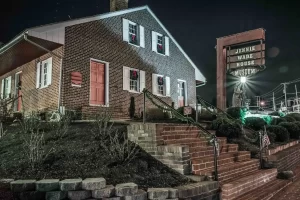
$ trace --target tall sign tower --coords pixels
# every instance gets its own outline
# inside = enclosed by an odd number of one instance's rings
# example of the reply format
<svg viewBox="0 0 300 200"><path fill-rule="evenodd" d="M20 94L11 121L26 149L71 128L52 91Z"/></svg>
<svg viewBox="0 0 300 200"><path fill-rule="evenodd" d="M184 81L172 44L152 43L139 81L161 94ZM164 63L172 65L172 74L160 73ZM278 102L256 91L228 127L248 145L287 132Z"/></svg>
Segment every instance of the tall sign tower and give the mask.
<svg viewBox="0 0 300 200"><path fill-rule="evenodd" d="M255 74L260 71L265 70L265 31L262 27L258 29L252 30L224 37L217 38L217 44L216 48L217 52L217 107L222 110L226 110L226 72L232 75L240 78L242 82L248 77Z"/></svg>

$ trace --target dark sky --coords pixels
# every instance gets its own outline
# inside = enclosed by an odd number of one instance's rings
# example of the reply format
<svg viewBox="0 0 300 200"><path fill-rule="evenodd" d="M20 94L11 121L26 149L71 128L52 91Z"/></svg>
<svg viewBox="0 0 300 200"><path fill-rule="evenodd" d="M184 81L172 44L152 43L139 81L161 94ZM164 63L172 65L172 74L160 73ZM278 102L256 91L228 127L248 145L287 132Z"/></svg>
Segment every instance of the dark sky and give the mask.
<svg viewBox="0 0 300 200"><path fill-rule="evenodd" d="M216 44L216 38L261 27L266 29L266 38L267 58L266 63L267 69L251 78L254 83L252 89L264 93L277 86L280 82L292 80L300 77L300 12L297 5L288 1L264 0L242 0L238 1L232 0L183 0L130 0L129 6L134 7L148 4L154 12L168 29L206 77L208 82L206 86L198 90L198 94L211 101L216 93L216 52L214 48ZM18 33L27 28L30 27L64 20L82 17L109 12L109 0L52 0L48 1L36 0L10 0L0 6L0 41L7 42ZM231 93L232 87L227 90Z"/></svg>

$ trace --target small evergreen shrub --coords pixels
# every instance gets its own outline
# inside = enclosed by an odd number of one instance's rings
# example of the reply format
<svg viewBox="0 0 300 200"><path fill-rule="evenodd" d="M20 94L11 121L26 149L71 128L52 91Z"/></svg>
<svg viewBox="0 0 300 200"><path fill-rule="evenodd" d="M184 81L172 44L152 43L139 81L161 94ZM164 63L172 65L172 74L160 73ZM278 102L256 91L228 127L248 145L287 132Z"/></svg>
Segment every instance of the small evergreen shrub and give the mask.
<svg viewBox="0 0 300 200"><path fill-rule="evenodd" d="M233 121L224 116L220 117L216 117L218 118L212 121L212 129L215 130L219 130L217 129L221 126L219 125L233 123Z"/></svg>
<svg viewBox="0 0 300 200"><path fill-rule="evenodd" d="M300 130L300 121L295 121L297 122L292 122L295 124L299 127Z"/></svg>
<svg viewBox="0 0 300 200"><path fill-rule="evenodd" d="M276 140L276 134L272 132L267 131L267 134L269 138L270 142L270 143L274 143Z"/></svg>
<svg viewBox="0 0 300 200"><path fill-rule="evenodd" d="M280 118L280 113L277 111L275 111L270 113L267 115L274 116L279 116Z"/></svg>
<svg viewBox="0 0 300 200"><path fill-rule="evenodd" d="M267 126L267 132L270 132L275 134L276 136L276 140L274 141L281 142L287 142L290 138L290 134L287 130L287 129L281 126L275 125L269 125L271 126Z"/></svg>
<svg viewBox="0 0 300 200"><path fill-rule="evenodd" d="M162 120L166 118L166 116L164 112L160 109L156 108L150 108L146 109L146 119L149 120Z"/></svg>
<svg viewBox="0 0 300 200"><path fill-rule="evenodd" d="M241 119L242 115L241 117L241 107L232 107L228 108L226 112L228 112L226 113L232 117L232 118L237 119Z"/></svg>
<svg viewBox="0 0 300 200"><path fill-rule="evenodd" d="M266 122L261 118L257 117L249 117L245 119L245 125L250 128L256 131L262 130L264 126L265 124L266 126Z"/></svg>
<svg viewBox="0 0 300 200"><path fill-rule="evenodd" d="M235 124L221 124L216 132L216 135L220 137L227 137L229 140L234 138L238 138L242 135L242 131L241 126L237 123L233 123Z"/></svg>
<svg viewBox="0 0 300 200"><path fill-rule="evenodd" d="M295 122L296 121L294 117L290 116L286 116L282 118L286 119L287 122Z"/></svg>
<svg viewBox="0 0 300 200"><path fill-rule="evenodd" d="M300 130L299 128L295 123L291 122L282 122L278 125L281 126L287 129L287 130L290 134L290 138L297 139L299 139L300 134Z"/></svg>
<svg viewBox="0 0 300 200"><path fill-rule="evenodd" d="M285 116L287 117L291 117L295 119L296 121L300 121L300 114L298 113L292 113Z"/></svg>
<svg viewBox="0 0 300 200"><path fill-rule="evenodd" d="M271 125L277 125L282 122L286 122L288 121L284 118L273 118L273 121L272 119Z"/></svg>
<svg viewBox="0 0 300 200"><path fill-rule="evenodd" d="M135 100L133 96L131 96L130 100L129 115L131 119L134 118L135 112Z"/></svg>

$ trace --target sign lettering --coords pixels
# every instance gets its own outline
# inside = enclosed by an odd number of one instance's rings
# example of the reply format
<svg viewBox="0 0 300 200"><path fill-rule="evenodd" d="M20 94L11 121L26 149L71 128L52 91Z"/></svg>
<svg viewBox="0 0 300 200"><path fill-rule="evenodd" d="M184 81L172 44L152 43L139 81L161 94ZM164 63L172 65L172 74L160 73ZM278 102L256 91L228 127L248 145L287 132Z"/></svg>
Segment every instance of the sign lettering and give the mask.
<svg viewBox="0 0 300 200"><path fill-rule="evenodd" d="M250 61L240 62L236 63L236 67L240 67L254 65L254 60L252 60Z"/></svg>
<svg viewBox="0 0 300 200"><path fill-rule="evenodd" d="M253 54L243 54L245 55L241 55L237 56L238 60L245 60L252 59L253 58Z"/></svg>
<svg viewBox="0 0 300 200"><path fill-rule="evenodd" d="M244 53L251 52L255 51L255 46L250 46L252 47L248 47L236 49L235 54L239 54Z"/></svg>

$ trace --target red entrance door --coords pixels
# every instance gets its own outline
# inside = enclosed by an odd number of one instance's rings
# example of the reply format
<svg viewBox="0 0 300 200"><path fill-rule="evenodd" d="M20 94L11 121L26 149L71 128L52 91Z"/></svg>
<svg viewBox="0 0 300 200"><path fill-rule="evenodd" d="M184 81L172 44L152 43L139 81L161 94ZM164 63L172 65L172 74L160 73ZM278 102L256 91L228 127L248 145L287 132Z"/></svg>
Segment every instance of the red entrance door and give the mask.
<svg viewBox="0 0 300 200"><path fill-rule="evenodd" d="M93 105L105 105L105 64L93 61L91 61L90 80L90 104Z"/></svg>

